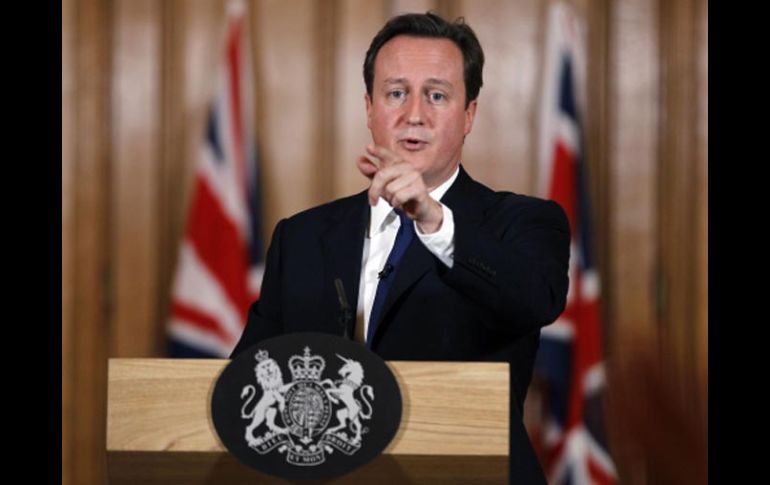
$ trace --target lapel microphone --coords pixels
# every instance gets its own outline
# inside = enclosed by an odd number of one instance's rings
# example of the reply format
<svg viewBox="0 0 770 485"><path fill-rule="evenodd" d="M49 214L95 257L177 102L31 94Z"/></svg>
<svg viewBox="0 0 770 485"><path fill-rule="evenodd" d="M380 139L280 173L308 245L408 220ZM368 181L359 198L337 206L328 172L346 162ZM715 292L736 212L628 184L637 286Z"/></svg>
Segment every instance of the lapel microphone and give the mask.
<svg viewBox="0 0 770 485"><path fill-rule="evenodd" d="M394 270L394 266L390 263L387 263L383 269L378 273L378 278L380 279L387 278L390 273Z"/></svg>

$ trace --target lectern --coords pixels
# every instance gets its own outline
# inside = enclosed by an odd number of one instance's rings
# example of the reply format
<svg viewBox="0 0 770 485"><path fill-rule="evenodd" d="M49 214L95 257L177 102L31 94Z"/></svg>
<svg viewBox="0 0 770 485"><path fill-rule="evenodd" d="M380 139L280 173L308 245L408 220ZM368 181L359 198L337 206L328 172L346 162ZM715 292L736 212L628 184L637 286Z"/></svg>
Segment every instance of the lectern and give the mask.
<svg viewBox="0 0 770 485"><path fill-rule="evenodd" d="M392 485L404 483L508 483L509 372L507 363L389 361L388 365L395 375L401 389L404 407L401 425L393 441L378 458L348 474L322 483L356 484L385 483ZM113 484L213 484L291 483L254 470L242 464L229 454L217 437L210 415L211 395L217 378L229 360L171 359L109 359L107 431L107 451L109 482Z"/></svg>

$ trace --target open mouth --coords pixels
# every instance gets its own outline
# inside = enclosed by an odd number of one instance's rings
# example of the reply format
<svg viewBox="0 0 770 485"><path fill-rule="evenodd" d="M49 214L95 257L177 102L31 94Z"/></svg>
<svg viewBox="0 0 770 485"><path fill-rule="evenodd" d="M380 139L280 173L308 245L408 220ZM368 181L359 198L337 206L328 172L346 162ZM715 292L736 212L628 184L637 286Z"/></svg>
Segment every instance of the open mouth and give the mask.
<svg viewBox="0 0 770 485"><path fill-rule="evenodd" d="M412 138L406 138L399 141L399 144L403 146L406 149L410 151L415 151L423 149L428 143L420 139Z"/></svg>

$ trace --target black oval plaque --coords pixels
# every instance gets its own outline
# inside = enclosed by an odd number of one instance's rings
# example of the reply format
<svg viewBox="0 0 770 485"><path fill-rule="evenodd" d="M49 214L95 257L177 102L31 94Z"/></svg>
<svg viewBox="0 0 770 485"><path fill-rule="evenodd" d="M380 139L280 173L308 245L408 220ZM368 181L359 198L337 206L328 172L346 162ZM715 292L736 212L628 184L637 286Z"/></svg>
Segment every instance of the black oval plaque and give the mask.
<svg viewBox="0 0 770 485"><path fill-rule="evenodd" d="M216 431L225 447L241 462L259 471L286 479L328 479L342 475L372 460L386 448L397 432L402 414L402 399L396 379L382 359L361 344L328 334L306 332L289 334L265 340L243 351L223 371L216 382L212 398L212 418Z"/></svg>

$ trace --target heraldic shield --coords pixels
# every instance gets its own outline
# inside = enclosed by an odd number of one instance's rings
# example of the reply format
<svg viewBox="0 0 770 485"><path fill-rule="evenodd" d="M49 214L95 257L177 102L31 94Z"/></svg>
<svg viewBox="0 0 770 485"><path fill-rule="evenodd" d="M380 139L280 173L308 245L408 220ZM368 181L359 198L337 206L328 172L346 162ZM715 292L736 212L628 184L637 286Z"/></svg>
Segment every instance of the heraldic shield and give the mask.
<svg viewBox="0 0 770 485"><path fill-rule="evenodd" d="M223 445L241 462L262 472L288 479L316 478L327 479L342 475L372 460L386 448L398 430L402 413L402 397L395 378L385 362L363 345L332 335L316 333L294 333L265 340L243 352L227 366L217 380L212 397L212 420Z"/></svg>

